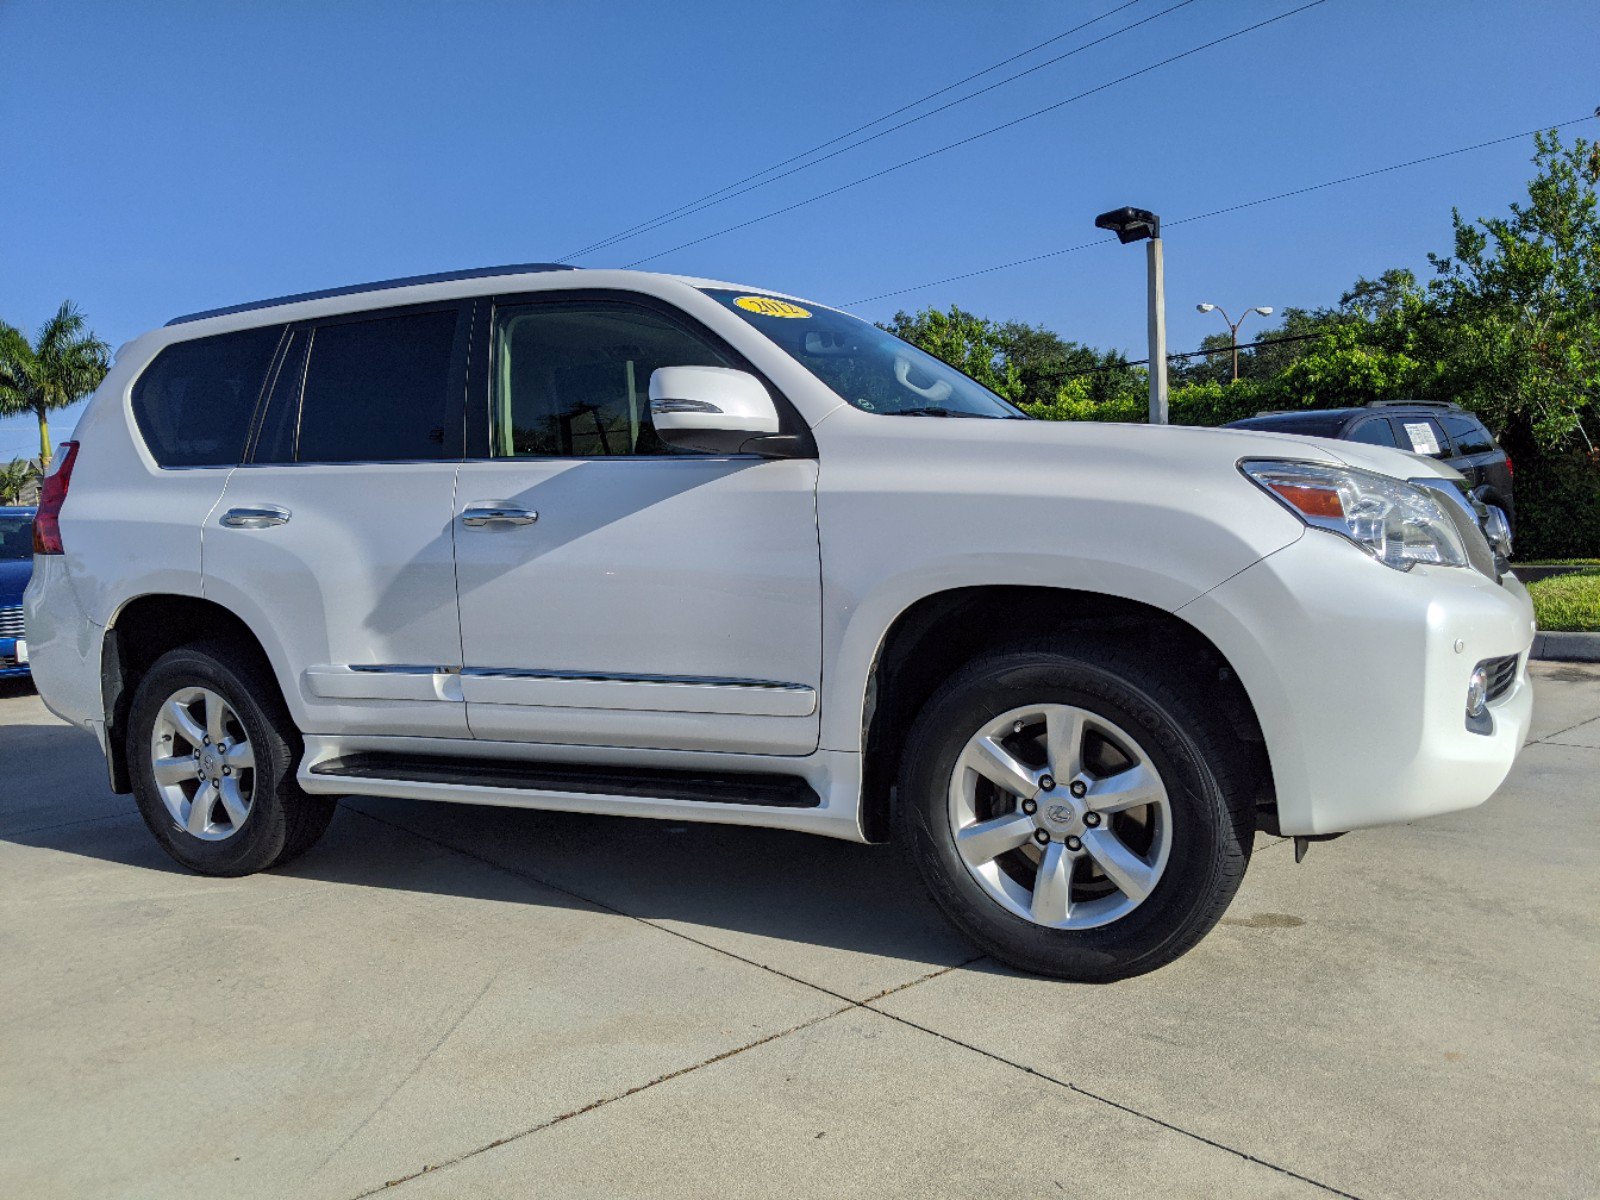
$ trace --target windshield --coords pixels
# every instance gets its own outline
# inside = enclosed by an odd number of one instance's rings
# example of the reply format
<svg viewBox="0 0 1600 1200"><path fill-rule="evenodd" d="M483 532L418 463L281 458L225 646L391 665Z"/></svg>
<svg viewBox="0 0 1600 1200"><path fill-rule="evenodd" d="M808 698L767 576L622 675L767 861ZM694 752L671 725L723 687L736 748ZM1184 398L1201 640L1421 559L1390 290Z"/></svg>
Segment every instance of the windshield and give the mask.
<svg viewBox="0 0 1600 1200"><path fill-rule="evenodd" d="M730 289L703 290L769 338L854 407L876 414L1027 419L1018 409L949 365L870 323L838 311Z"/></svg>
<svg viewBox="0 0 1600 1200"><path fill-rule="evenodd" d="M0 514L0 561L28 559L33 556L32 539L32 517L27 515Z"/></svg>

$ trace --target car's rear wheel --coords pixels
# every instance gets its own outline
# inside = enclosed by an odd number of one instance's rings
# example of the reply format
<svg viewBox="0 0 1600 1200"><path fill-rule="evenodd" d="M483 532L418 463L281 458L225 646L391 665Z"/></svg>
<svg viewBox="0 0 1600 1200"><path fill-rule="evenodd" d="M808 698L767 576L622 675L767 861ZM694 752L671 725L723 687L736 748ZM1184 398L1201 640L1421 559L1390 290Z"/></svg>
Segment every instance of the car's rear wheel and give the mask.
<svg viewBox="0 0 1600 1200"><path fill-rule="evenodd" d="M1219 919L1242 879L1253 835L1253 794L1238 743L1181 684L1135 650L1105 646L1072 653L1050 647L1031 647L985 656L956 673L925 706L905 747L898 798L900 831L935 899L956 924L993 956L1026 970L1067 979L1105 981L1154 970L1190 949Z"/></svg>
<svg viewBox="0 0 1600 1200"><path fill-rule="evenodd" d="M216 642L180 647L162 656L141 680L131 707L126 749L139 809L152 833L174 860L199 873L226 876L249 874L286 861L313 845L332 819L334 801L302 792L294 779L301 742L269 672L236 647Z"/></svg>

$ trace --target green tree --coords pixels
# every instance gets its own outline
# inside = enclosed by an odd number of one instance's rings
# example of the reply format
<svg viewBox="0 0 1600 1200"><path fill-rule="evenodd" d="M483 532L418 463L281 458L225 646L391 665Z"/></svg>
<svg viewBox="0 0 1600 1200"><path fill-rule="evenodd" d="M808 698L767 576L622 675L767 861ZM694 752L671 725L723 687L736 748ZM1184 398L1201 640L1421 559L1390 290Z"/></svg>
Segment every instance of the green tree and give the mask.
<svg viewBox="0 0 1600 1200"><path fill-rule="evenodd" d="M64 301L55 315L42 324L32 344L18 329L0 322L0 415L32 413L38 422L40 434L40 465L48 468L51 454L48 413L81 399L96 388L109 367L109 346L90 332L82 314L71 301Z"/></svg>
<svg viewBox="0 0 1600 1200"><path fill-rule="evenodd" d="M1014 400L1021 396L1021 387L1017 372L1006 362L998 327L994 322L952 306L948 312L935 309L921 310L914 314L898 311L891 321L882 327L957 369L1004 398Z"/></svg>
<svg viewBox="0 0 1600 1200"><path fill-rule="evenodd" d="M10 463L0 465L0 504L8 504L15 503L29 486L41 476L40 468L36 463L25 459L14 459Z"/></svg>

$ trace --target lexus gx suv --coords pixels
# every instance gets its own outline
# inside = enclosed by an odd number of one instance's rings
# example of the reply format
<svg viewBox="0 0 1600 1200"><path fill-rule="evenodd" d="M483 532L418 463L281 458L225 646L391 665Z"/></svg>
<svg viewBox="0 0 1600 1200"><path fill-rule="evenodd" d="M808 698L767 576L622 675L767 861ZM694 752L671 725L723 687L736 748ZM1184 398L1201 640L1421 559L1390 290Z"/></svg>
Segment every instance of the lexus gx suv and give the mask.
<svg viewBox="0 0 1600 1200"><path fill-rule="evenodd" d="M205 875L238 876L283 864L319 839L341 795L372 795L753 825L904 845L941 909L983 950L1019 968L1069 979L1108 980L1153 970L1197 944L1239 888L1257 829L1301 840L1472 807L1501 785L1529 730L1532 617L1526 592L1484 541L1457 471L1389 447L1223 429L1037 422L936 358L845 312L769 290L656 274L525 265L414 278L293 296L181 317L123 347L43 487L25 615L36 685L51 710L99 737L115 791L132 792L152 834L176 861Z"/></svg>

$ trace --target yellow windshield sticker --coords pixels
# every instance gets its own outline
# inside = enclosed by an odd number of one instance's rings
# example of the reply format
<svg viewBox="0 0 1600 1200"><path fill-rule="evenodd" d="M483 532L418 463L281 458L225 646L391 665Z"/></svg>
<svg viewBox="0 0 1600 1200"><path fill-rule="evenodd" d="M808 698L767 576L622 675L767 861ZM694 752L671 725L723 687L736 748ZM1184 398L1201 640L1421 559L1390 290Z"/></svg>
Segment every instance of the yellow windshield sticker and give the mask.
<svg viewBox="0 0 1600 1200"><path fill-rule="evenodd" d="M808 318L812 316L809 310L790 302L769 297L757 296L742 296L734 300L734 304L741 309L764 316L784 318Z"/></svg>

